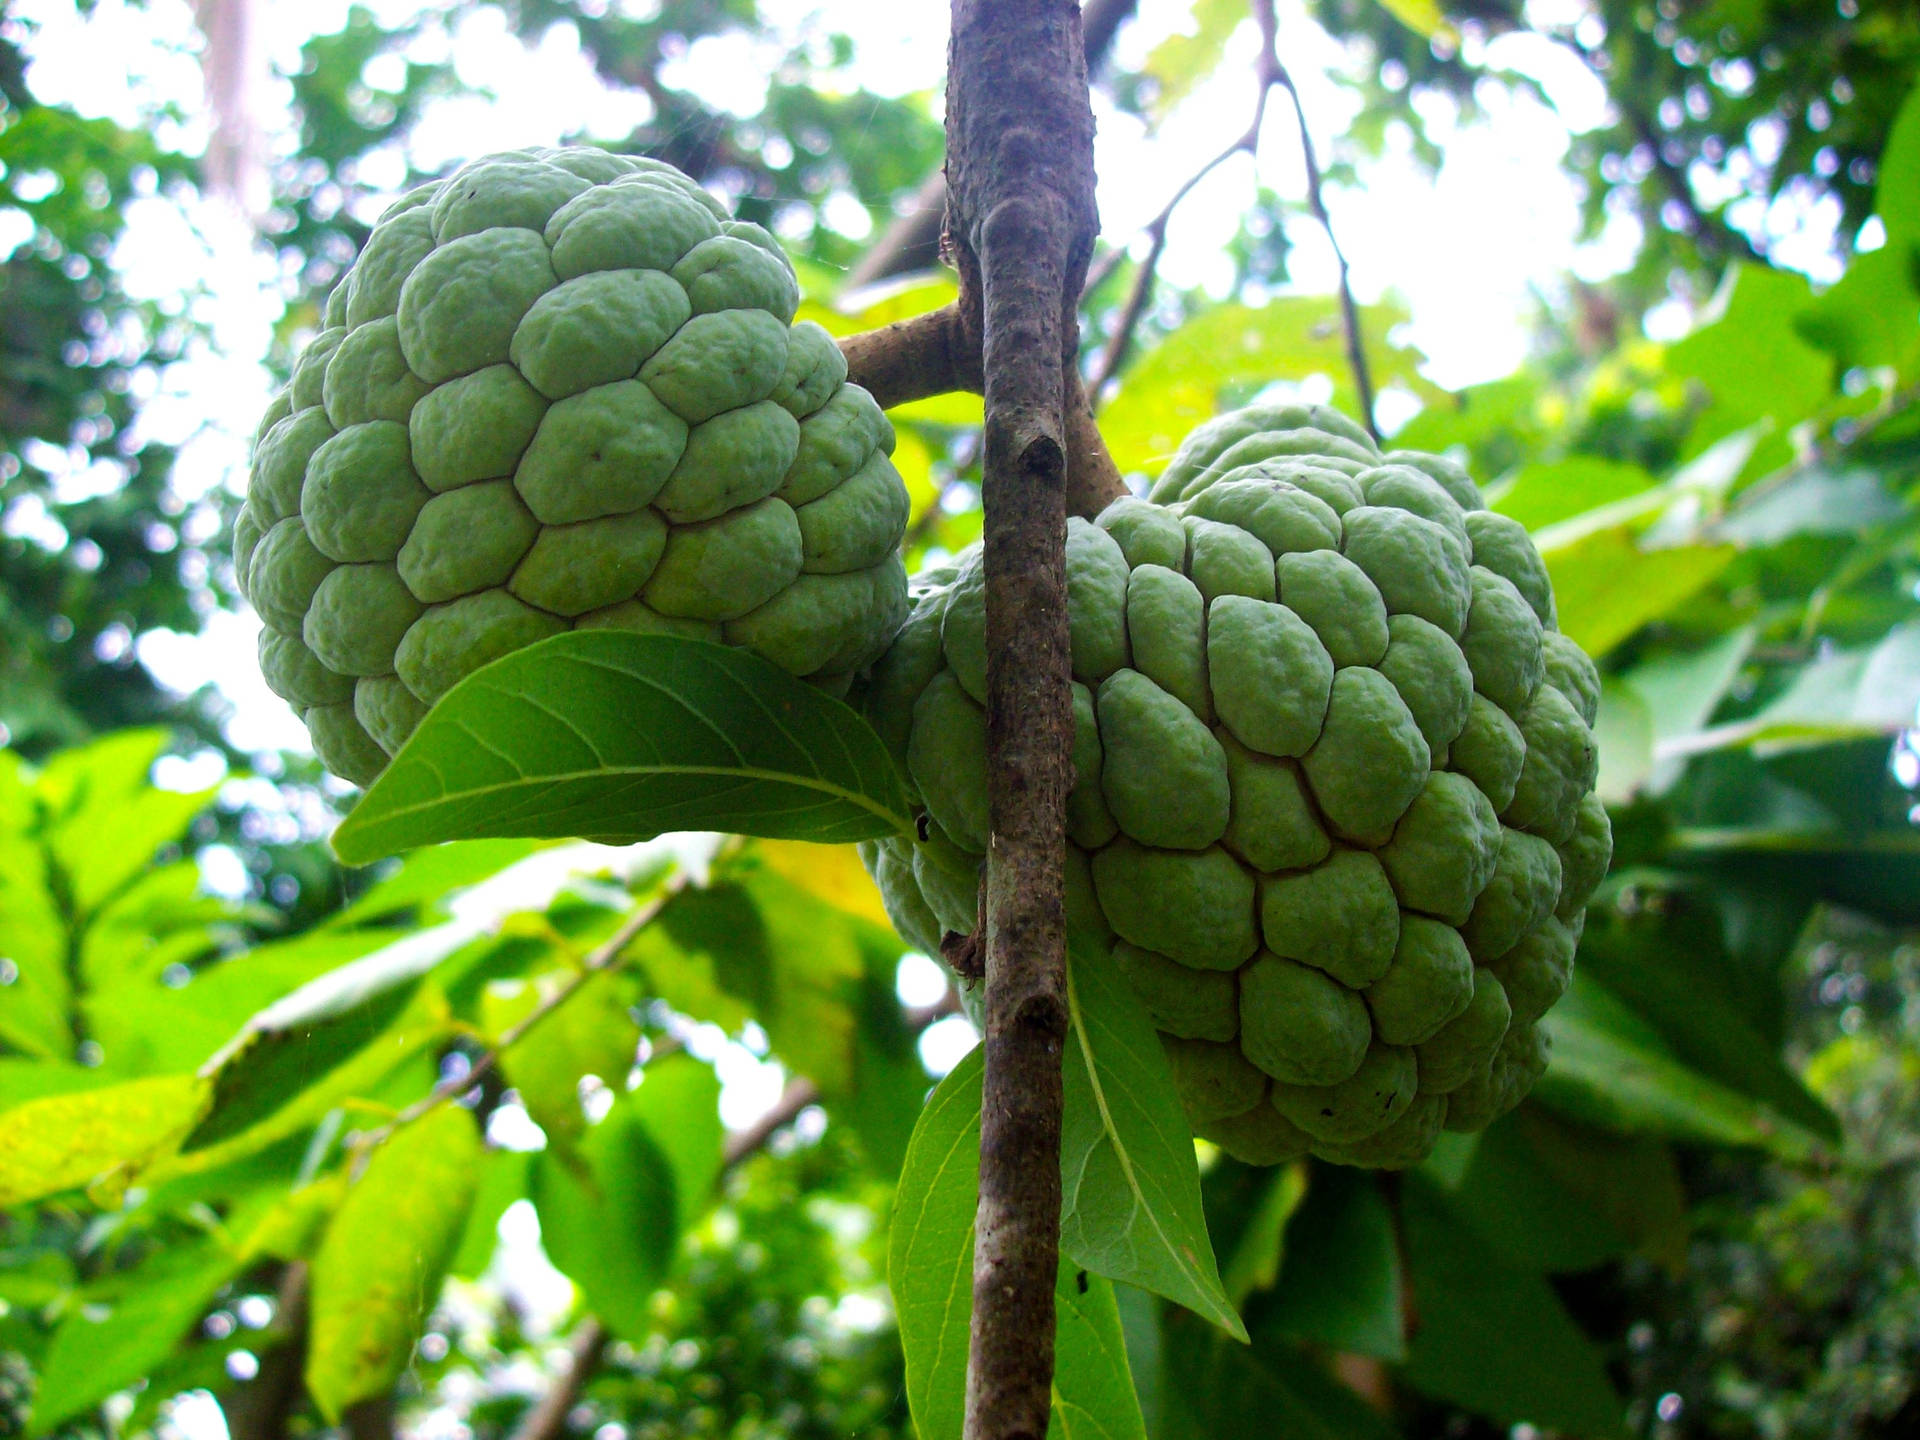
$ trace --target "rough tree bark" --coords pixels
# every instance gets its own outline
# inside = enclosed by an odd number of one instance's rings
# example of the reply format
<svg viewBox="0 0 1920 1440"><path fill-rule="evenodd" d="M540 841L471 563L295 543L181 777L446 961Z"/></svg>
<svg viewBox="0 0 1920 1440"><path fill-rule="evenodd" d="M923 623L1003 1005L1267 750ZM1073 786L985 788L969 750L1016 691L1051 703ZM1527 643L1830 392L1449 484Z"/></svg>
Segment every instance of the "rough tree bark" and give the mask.
<svg viewBox="0 0 1920 1440"><path fill-rule="evenodd" d="M986 606L988 773L991 831L986 884L985 1072L966 1426L968 1440L1044 1440L1049 1419L1060 1204L1061 1055L1068 1024L1063 897L1064 804L1071 782L1072 722L1064 555L1068 435L1065 382L1077 344L1076 306L1097 230L1090 105L1077 0L953 0L947 100L948 244L960 276L960 313L981 338L985 402L983 503Z"/></svg>
<svg viewBox="0 0 1920 1440"><path fill-rule="evenodd" d="M941 258L940 249L947 196L945 170L937 170L925 179L908 207L848 273L844 288L850 291L900 274L936 268ZM1139 0L1087 0L1083 15L1083 48L1089 73L1099 72L1122 24L1134 14Z"/></svg>
<svg viewBox="0 0 1920 1440"><path fill-rule="evenodd" d="M839 340L848 363L850 380L868 390L883 408L958 390L983 394L979 306L957 304ZM1091 519L1113 500L1129 492L1096 425L1073 355L1064 362L1063 378L1066 419L1067 513Z"/></svg>

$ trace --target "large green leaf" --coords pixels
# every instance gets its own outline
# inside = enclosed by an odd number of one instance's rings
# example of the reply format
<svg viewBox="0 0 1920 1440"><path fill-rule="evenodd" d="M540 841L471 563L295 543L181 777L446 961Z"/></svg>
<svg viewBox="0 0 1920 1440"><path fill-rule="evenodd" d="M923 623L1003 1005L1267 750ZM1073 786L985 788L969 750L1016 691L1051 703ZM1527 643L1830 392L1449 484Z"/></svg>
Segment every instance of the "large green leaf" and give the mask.
<svg viewBox="0 0 1920 1440"><path fill-rule="evenodd" d="M44 1435L109 1395L146 1377L202 1315L214 1295L239 1269L239 1258L214 1239L208 1238L165 1251L130 1274L115 1277L102 1289L88 1292L85 1303L73 1307L57 1329L39 1369L30 1434Z"/></svg>
<svg viewBox="0 0 1920 1440"><path fill-rule="evenodd" d="M1553 461L1528 464L1492 496L1489 508L1512 517L1532 531L1644 493L1656 485L1655 477L1640 466L1589 455L1574 455Z"/></svg>
<svg viewBox="0 0 1920 1440"><path fill-rule="evenodd" d="M1749 745L1761 754L1899 732L1913 724L1920 701L1920 621L1908 621L1892 629L1875 645L1841 651L1806 665L1783 692L1752 717L1698 733L1689 741L1673 741L1667 749L1679 755L1735 745Z"/></svg>
<svg viewBox="0 0 1920 1440"><path fill-rule="evenodd" d="M641 1030L632 1010L636 998L632 976L605 970L585 980L501 1055L501 1072L553 1145L569 1145L586 1133L587 1121L579 1093L582 1080L591 1075L620 1092L635 1063ZM526 980L497 981L487 987L482 996L480 1023L496 1047L507 1031L553 1000L577 977L573 971L555 971Z"/></svg>
<svg viewBox="0 0 1920 1440"><path fill-rule="evenodd" d="M540 1219L543 1244L552 1261L580 1287L590 1308L617 1333L637 1343L643 1341L652 1323L648 1299L670 1272L680 1239L679 1186L674 1164L631 1095L620 1100L573 1151L550 1147L536 1159L529 1190Z"/></svg>
<svg viewBox="0 0 1920 1440"><path fill-rule="evenodd" d="M150 1078L78 1092L43 1095L0 1113L0 1209L84 1185L112 1171L125 1175L178 1146L194 1125L206 1103L207 1083L194 1074Z"/></svg>
<svg viewBox="0 0 1920 1440"><path fill-rule="evenodd" d="M1345 1385L1327 1373L1322 1361L1285 1340L1258 1335L1251 1346L1239 1344L1183 1312L1168 1312L1163 1317L1165 1340L1160 1381L1162 1397L1155 1420L1155 1434L1163 1440L1393 1440L1400 1432Z"/></svg>
<svg viewBox="0 0 1920 1440"><path fill-rule="evenodd" d="M1125 372L1121 399L1102 414L1101 429L1121 470L1159 472L1189 430L1215 414L1229 390L1325 374L1335 379L1335 403L1352 409L1339 302L1332 296L1286 296L1255 307L1232 303L1210 308L1180 328ZM1374 384L1397 383L1422 395L1435 391L1418 373L1419 352L1394 346L1388 337L1407 317L1395 307L1379 304L1362 310L1362 332Z"/></svg>
<svg viewBox="0 0 1920 1440"><path fill-rule="evenodd" d="M353 1404L386 1393L410 1360L423 1323L461 1238L476 1186L483 1150L472 1115L457 1106L440 1106L396 1133L377 1150L339 1208L311 1264L309 1341L305 1372L307 1387L322 1414L334 1422Z"/></svg>
<svg viewBox="0 0 1920 1440"><path fill-rule="evenodd" d="M399 1020L418 994L422 977L473 938L471 928L450 924L409 935L315 978L250 1017L239 1033L201 1068L213 1085L213 1106L183 1148L190 1151L222 1142L257 1124L312 1089Z"/></svg>
<svg viewBox="0 0 1920 1440"><path fill-rule="evenodd" d="M1221 1284L1202 1212L1197 1164L1188 1123L1178 1103L1164 1052L1147 1013L1111 966L1075 948L1068 959L1071 1024L1063 1063L1064 1107L1062 1142L1063 1208L1060 1239L1063 1252L1091 1271L1162 1295L1188 1307L1244 1341L1247 1332Z"/></svg>
<svg viewBox="0 0 1920 1440"><path fill-rule="evenodd" d="M1580 962L1590 978L1599 981L1655 1031L1674 1056L1700 1073L1756 1100L1799 1127L1837 1146L1843 1140L1839 1119L1808 1090L1780 1058L1777 1046L1743 1017L1740 1005L1710 938L1657 923L1638 923L1611 915L1589 925L1581 943Z"/></svg>
<svg viewBox="0 0 1920 1440"><path fill-rule="evenodd" d="M1413 1290L1418 1299L1421 1323L1412 1340L1404 1377L1419 1390L1510 1425L1528 1424L1593 1440L1624 1435L1622 1408L1598 1353L1565 1310L1542 1274L1513 1263L1487 1245L1445 1192L1416 1172L1404 1183L1402 1213Z"/></svg>
<svg viewBox="0 0 1920 1440"><path fill-rule="evenodd" d="M65 874L70 906L81 916L87 915L140 875L162 845L178 840L194 817L206 806L210 792L185 793L157 789L148 778L154 762L170 738L164 730L132 730L113 733L82 747L59 752L43 767L36 788L46 808L45 839L56 863Z"/></svg>
<svg viewBox="0 0 1920 1440"><path fill-rule="evenodd" d="M1630 1135L1651 1135L1723 1145L1765 1148L1790 1159L1805 1159L1821 1149L1818 1138L1760 1101L1696 1071L1675 1055L1658 1033L1591 977L1577 973L1573 986L1546 1021L1553 1039L1552 1063L1534 1091L1541 1101L1573 1118Z"/></svg>
<svg viewBox="0 0 1920 1440"><path fill-rule="evenodd" d="M1393 1218L1375 1175L1351 1169L1317 1166L1304 1199L1287 1226L1283 1261L1276 1289L1252 1324L1256 1334L1275 1334L1312 1342L1334 1351L1357 1353L1396 1363L1405 1358L1402 1274Z"/></svg>
<svg viewBox="0 0 1920 1440"><path fill-rule="evenodd" d="M898 1186L889 1241L888 1275L900 1328L910 1412L921 1440L960 1440L964 1415L971 1312L975 1213L978 1195L983 1050L977 1047L935 1089L916 1128ZM1113 1286L1063 1257L1056 1284L1055 1368L1050 1433L1057 1440L1145 1440L1146 1433L1133 1385Z"/></svg>
<svg viewBox="0 0 1920 1440"><path fill-rule="evenodd" d="M1735 263L1728 271L1699 328L1667 349L1667 370L1696 387L1707 399L1687 439L1686 454L1694 456L1730 434L1760 422L1774 430L1753 452L1751 473L1765 473L1792 458L1783 430L1786 423L1812 412L1831 392L1832 360L1806 343L1796 328L1796 319L1812 297L1806 278L1789 270Z"/></svg>
<svg viewBox="0 0 1920 1440"><path fill-rule="evenodd" d="M1679 545L1665 548L1644 549L1628 524L1593 529L1571 520L1535 536L1552 581L1560 629L1594 657L1602 657L1649 622L1661 618L1711 583L1738 554L1732 546Z"/></svg>
<svg viewBox="0 0 1920 1440"><path fill-rule="evenodd" d="M889 1235L888 1278L901 1338L909 1410L922 1440L956 1440L960 1436L968 1358L973 1256L978 1187L983 1050L976 1046L944 1078L929 1099L914 1132L897 1187Z"/></svg>
<svg viewBox="0 0 1920 1440"><path fill-rule="evenodd" d="M1552 1273L1585 1271L1634 1249L1677 1264L1682 1260L1687 1235L1686 1196L1669 1146L1657 1140L1611 1134L1566 1120L1540 1105L1527 1105L1481 1134L1459 1183L1450 1187L1455 1210L1473 1224L1486 1244L1520 1267Z"/></svg>
<svg viewBox="0 0 1920 1440"><path fill-rule="evenodd" d="M751 1017L765 1029L776 1054L791 1068L814 1079L828 1095L844 1094L852 1079L856 1003L865 977L865 960L849 919L769 870L743 869L732 879L682 893L636 943L633 952L658 995L684 1014L732 1030Z"/></svg>
<svg viewBox="0 0 1920 1440"><path fill-rule="evenodd" d="M725 1131L719 1116L720 1083L712 1067L683 1054L648 1063L639 1089L623 1101L645 1125L668 1164L674 1180L677 1218L682 1229L690 1227L711 1202L724 1159Z"/></svg>
<svg viewBox="0 0 1920 1440"><path fill-rule="evenodd" d="M583 836L623 843L689 828L829 842L872 838L905 829L907 808L895 766L876 733L846 705L743 650L677 637L594 630L555 636L486 665L442 698L334 836L334 848L348 863L363 863L422 843L491 836Z"/></svg>

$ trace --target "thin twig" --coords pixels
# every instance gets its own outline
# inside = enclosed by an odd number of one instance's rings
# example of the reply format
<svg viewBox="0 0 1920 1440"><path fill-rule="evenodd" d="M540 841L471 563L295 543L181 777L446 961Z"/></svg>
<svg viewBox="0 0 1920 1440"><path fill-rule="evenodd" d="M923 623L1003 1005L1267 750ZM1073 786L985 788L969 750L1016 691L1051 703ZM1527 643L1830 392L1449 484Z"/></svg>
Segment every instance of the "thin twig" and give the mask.
<svg viewBox="0 0 1920 1440"><path fill-rule="evenodd" d="M512 1435L511 1440L558 1440L567 1417L604 1354L610 1337L602 1322L591 1314L582 1320L569 1343L569 1361L566 1370L556 1375L552 1387L528 1413ZM786 1086L776 1104L750 1126L727 1137L721 1169L722 1178L759 1150L820 1097L816 1085L798 1076ZM958 995L949 987L940 1000L931 1005L908 1010L903 1019L908 1029L917 1032L959 1010Z"/></svg>
<svg viewBox="0 0 1920 1440"><path fill-rule="evenodd" d="M1149 252L1139 267L1094 379L1086 386L1090 402L1097 408L1128 354L1136 330L1151 295L1171 218L1190 193L1217 168L1238 154L1256 154L1269 94L1276 81L1262 71L1253 116L1248 130L1208 160L1183 183L1143 231L1149 238Z"/></svg>
<svg viewBox="0 0 1920 1440"><path fill-rule="evenodd" d="M1262 48L1258 63L1263 92L1269 84L1276 84L1288 93L1295 114L1308 185L1308 207L1325 232L1337 262L1340 307L1348 363L1356 389L1362 422L1376 440L1380 437L1375 418L1375 394L1366 356L1358 309L1351 290L1348 262L1340 245L1324 201L1323 179L1301 98L1292 78L1278 54L1277 21L1273 0L1252 0L1254 16L1261 32Z"/></svg>
<svg viewBox="0 0 1920 1440"><path fill-rule="evenodd" d="M481 1076L493 1069L507 1051L581 990L595 976L619 964L627 947L691 881L683 870L665 882L653 898L634 911L611 938L590 952L570 979L509 1028L461 1074L443 1079L426 1095L403 1109L388 1123L357 1138L353 1143L362 1160L400 1129L415 1122L438 1107L467 1093Z"/></svg>

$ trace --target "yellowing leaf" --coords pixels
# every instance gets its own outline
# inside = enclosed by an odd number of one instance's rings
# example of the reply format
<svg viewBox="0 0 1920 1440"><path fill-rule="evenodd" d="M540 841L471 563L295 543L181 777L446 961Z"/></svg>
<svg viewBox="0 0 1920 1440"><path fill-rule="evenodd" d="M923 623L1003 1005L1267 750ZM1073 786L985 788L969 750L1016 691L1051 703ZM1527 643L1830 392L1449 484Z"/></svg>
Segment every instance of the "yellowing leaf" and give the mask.
<svg viewBox="0 0 1920 1440"><path fill-rule="evenodd" d="M891 927L878 891L852 845L818 845L801 842L766 841L757 845L757 852L768 868L835 908L884 928Z"/></svg>
<svg viewBox="0 0 1920 1440"><path fill-rule="evenodd" d="M82 1186L111 1171L129 1172L177 1145L194 1125L206 1100L207 1083L192 1074L149 1078L82 1092L42 1096L0 1114L0 1209Z"/></svg>
<svg viewBox="0 0 1920 1440"><path fill-rule="evenodd" d="M1446 20L1437 0L1380 0L1381 5L1403 25L1410 30L1429 39L1437 37L1450 39L1457 33Z"/></svg>
<svg viewBox="0 0 1920 1440"><path fill-rule="evenodd" d="M307 1386L323 1415L332 1422L356 1402L386 1393L407 1364L461 1235L480 1171L482 1147L472 1115L459 1107L442 1106L399 1131L377 1151L339 1209L314 1259L311 1274L311 1328L305 1374Z"/></svg>

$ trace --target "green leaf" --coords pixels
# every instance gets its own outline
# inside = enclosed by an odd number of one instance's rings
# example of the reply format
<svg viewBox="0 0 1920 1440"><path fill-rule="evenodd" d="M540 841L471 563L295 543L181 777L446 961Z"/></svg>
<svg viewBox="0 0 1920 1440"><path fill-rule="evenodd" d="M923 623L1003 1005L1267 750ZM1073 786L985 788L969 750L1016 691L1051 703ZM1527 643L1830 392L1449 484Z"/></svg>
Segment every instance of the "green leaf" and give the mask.
<svg viewBox="0 0 1920 1440"><path fill-rule="evenodd" d="M1630 803L1650 781L1655 769L1653 719L1650 708L1640 693L1613 675L1602 678L1599 706L1592 732L1598 749L1598 773L1594 789L1605 804L1618 807Z"/></svg>
<svg viewBox="0 0 1920 1440"><path fill-rule="evenodd" d="M1483 1241L1518 1266L1554 1274L1587 1270L1635 1249L1677 1265L1683 1262L1687 1233L1687 1197L1669 1146L1656 1140L1610 1134L1565 1120L1540 1105L1526 1105L1485 1131L1459 1184L1450 1187L1456 1210L1474 1226Z"/></svg>
<svg viewBox="0 0 1920 1440"><path fill-rule="evenodd" d="M0 957L12 961L18 973L0 1006L0 1041L34 1056L65 1059L73 1055L76 1039L71 1026L71 980L67 967L68 927L55 897L45 849L26 831L34 803L15 756L0 750Z"/></svg>
<svg viewBox="0 0 1920 1440"><path fill-rule="evenodd" d="M73 1307L55 1332L40 1368L29 1434L43 1435L114 1393L140 1380L164 1359L207 1309L214 1295L233 1277L241 1262L223 1246L209 1238L161 1253L132 1273L113 1277L105 1291L89 1291L85 1303ZM106 1315L97 1314L104 1300Z"/></svg>
<svg viewBox="0 0 1920 1440"><path fill-rule="evenodd" d="M1633 635L1646 623L1663 617L1703 589L1731 563L1738 552L1731 546L1682 545L1653 549L1643 549L1627 525L1590 529L1574 521L1542 530L1535 538L1552 580L1560 629L1597 660Z"/></svg>
<svg viewBox="0 0 1920 1440"><path fill-rule="evenodd" d="M1182 1312L1165 1315L1164 1393L1155 1433L1164 1440L1395 1440L1399 1432L1349 1388L1328 1374L1322 1363L1287 1341L1259 1336L1251 1346L1237 1344Z"/></svg>
<svg viewBox="0 0 1920 1440"><path fill-rule="evenodd" d="M542 841L523 839L468 841L425 847L409 855L397 871L377 883L323 922L328 929L345 929L412 914L421 922L445 913L447 901L460 892L499 873L543 848Z"/></svg>
<svg viewBox="0 0 1920 1440"><path fill-rule="evenodd" d="M1640 466L1589 455L1574 455L1559 460L1526 465L1490 499L1489 508L1513 518L1532 531L1641 494L1656 486L1656 478Z"/></svg>
<svg viewBox="0 0 1920 1440"><path fill-rule="evenodd" d="M1375 1175L1342 1167L1320 1166L1314 1168L1304 1201L1287 1226L1283 1261L1277 1287L1255 1323L1256 1333L1278 1334L1321 1345L1331 1350L1365 1355L1396 1363L1406 1359L1402 1278L1393 1218Z"/></svg>
<svg viewBox="0 0 1920 1440"><path fill-rule="evenodd" d="M1510 1425L1527 1424L1593 1439L1624 1435L1622 1407L1598 1353L1571 1319L1542 1274L1516 1265L1488 1246L1443 1191L1415 1171L1403 1184L1403 1219L1412 1287L1419 1300L1421 1323L1412 1340L1404 1378L1424 1393Z"/></svg>
<svg viewBox="0 0 1920 1440"><path fill-rule="evenodd" d="M317 977L253 1015L231 1041L200 1069L213 1085L213 1105L184 1147L189 1152L223 1142L261 1122L312 1089L394 1024L413 1005L423 976L473 937L471 928L451 924L411 935Z"/></svg>
<svg viewBox="0 0 1920 1440"><path fill-rule="evenodd" d="M488 1151L478 1178L474 1201L448 1273L464 1279L477 1279L489 1266L499 1245L499 1222L509 1207L527 1194L534 1156L526 1152L497 1149Z"/></svg>
<svg viewBox="0 0 1920 1440"><path fill-rule="evenodd" d="M1791 1123L1837 1146L1843 1141L1839 1120L1780 1059L1778 1047L1742 1016L1740 1003L1701 937L1652 925L1635 925L1616 917L1606 917L1588 927L1581 942L1580 961L1590 978L1598 981L1655 1031L1674 1056L1700 1073L1758 1101Z"/></svg>
<svg viewBox="0 0 1920 1440"><path fill-rule="evenodd" d="M888 1279L900 1333L905 1366L905 1387L910 1413L921 1440L958 1440L961 1434L968 1357L975 1219L977 1206L983 1047L974 1047L935 1088L914 1131L897 1187L889 1235Z"/></svg>
<svg viewBox="0 0 1920 1440"><path fill-rule="evenodd" d="M1156 83L1149 110L1155 118L1163 118L1216 71L1223 61L1227 44L1236 29L1250 17L1246 6L1236 0L1196 0L1191 9L1192 32L1172 34L1159 42L1147 56L1140 69Z"/></svg>
<svg viewBox="0 0 1920 1440"><path fill-rule="evenodd" d="M1055 1367L1049 1435L1054 1440L1148 1440L1130 1369L1125 1338L1111 1282L1062 1260L1056 1286Z"/></svg>
<svg viewBox="0 0 1920 1440"><path fill-rule="evenodd" d="M153 1077L84 1091L41 1096L0 1113L0 1209L85 1185L112 1171L124 1176L177 1147L196 1122L206 1102L206 1083L196 1075Z"/></svg>
<svg viewBox="0 0 1920 1440"><path fill-rule="evenodd" d="M1111 967L1074 949L1069 956L1070 1029L1063 1064L1064 1104L1062 1143L1063 1200L1062 1251L1088 1270L1172 1298L1244 1341L1247 1332L1221 1284L1204 1220L1193 1144L1158 1037L1142 1006Z"/></svg>
<svg viewBox="0 0 1920 1440"><path fill-rule="evenodd" d="M1209 308L1174 332L1125 372L1121 399L1102 413L1101 428L1120 470L1159 472L1190 429L1214 415L1233 389L1258 388L1276 381L1300 381L1320 373L1334 379L1334 404L1354 409L1338 300L1329 296L1285 296L1252 308L1235 302ZM1363 341L1375 386L1397 384L1425 396L1436 391L1419 373L1420 352L1391 344L1390 334L1407 319L1404 310L1377 304L1361 310Z"/></svg>
<svg viewBox="0 0 1920 1440"><path fill-rule="evenodd" d="M596 1076L616 1093L623 1091L637 1056L641 1028L630 1010L636 997L633 977L610 969L590 977L501 1055L504 1079L517 1091L530 1116L557 1146L572 1144L586 1133L587 1119L581 1105L580 1085L585 1076ZM528 980L495 981L482 992L481 1027L496 1046L506 1031L545 1004L576 978L573 972L559 970Z"/></svg>
<svg viewBox="0 0 1920 1440"><path fill-rule="evenodd" d="M314 1124L335 1107L354 1099L379 1100L382 1086L397 1085L404 1093L394 1104L410 1103L434 1083L434 1070L424 1050L451 1033L452 1020L443 992L430 981L407 986L408 1001L388 1026L328 1068L309 1076L304 1086L296 1084L299 1075L297 1038L281 1054L279 1045L270 1045L258 1072L262 1089L235 1090L249 1108L275 1094L282 1098L279 1105L259 1104L260 1118L217 1141L158 1160L146 1179L153 1184L196 1173L208 1173L272 1146ZM427 1068L424 1076L408 1076L407 1067L418 1059Z"/></svg>
<svg viewBox="0 0 1920 1440"><path fill-rule="evenodd" d="M814 1079L828 1095L844 1095L852 1080L856 1004L864 978L865 961L849 920L771 871L742 869L726 881L682 893L635 944L633 953L661 998L686 1015L734 1030L750 1016L765 1029L776 1054L793 1069Z"/></svg>
<svg viewBox="0 0 1920 1440"><path fill-rule="evenodd" d="M44 835L51 853L67 879L71 907L85 917L146 870L160 846L178 840L207 803L211 792L185 793L157 789L149 780L150 769L170 739L164 730L131 730L112 733L83 747L58 752L42 769L36 788L48 811Z"/></svg>
<svg viewBox="0 0 1920 1440"><path fill-rule="evenodd" d="M1752 650L1757 634L1755 627L1743 625L1698 650L1660 654L1625 673L1619 680L1643 701L1650 727L1649 768L1643 786L1654 795L1665 793L1679 779L1692 738L1700 732L1731 689Z"/></svg>
<svg viewBox="0 0 1920 1440"><path fill-rule="evenodd" d="M1405 27L1426 39L1451 37L1456 33L1447 21L1437 0L1380 0L1381 5Z"/></svg>
<svg viewBox="0 0 1920 1440"><path fill-rule="evenodd" d="M465 1227L483 1152L472 1114L456 1106L440 1106L397 1132L374 1153L335 1216L312 1262L309 1342L305 1373L307 1387L322 1414L332 1423L355 1403L386 1393L408 1363Z"/></svg>
<svg viewBox="0 0 1920 1440"><path fill-rule="evenodd" d="M483 666L441 699L333 837L334 849L348 863L363 863L419 844L491 836L584 836L623 844L678 830L707 830L830 842L869 839L906 829L907 806L896 768L877 734L849 707L744 650L676 637L595 630L558 635Z"/></svg>
<svg viewBox="0 0 1920 1440"><path fill-rule="evenodd" d="M1553 1039L1552 1063L1534 1091L1538 1099L1569 1117L1628 1135L1652 1135L1714 1144L1767 1149L1789 1160L1804 1160L1820 1150L1819 1139L1755 1099L1697 1072L1673 1054L1658 1034L1594 979L1577 970L1573 985L1546 1021Z"/></svg>
<svg viewBox="0 0 1920 1440"><path fill-rule="evenodd" d="M681 1230L689 1229L710 1205L723 1166L726 1135L719 1115L720 1083L712 1067L683 1054L651 1062L644 1068L641 1086L623 1101L644 1124L666 1160L674 1180L677 1213Z"/></svg>
<svg viewBox="0 0 1920 1440"><path fill-rule="evenodd" d="M1744 546L1770 546L1803 535L1853 535L1900 517L1906 510L1879 471L1868 467L1833 469L1817 466L1808 469L1787 471L1751 486L1707 532L1708 538ZM1915 343L1920 346L1920 325L1914 325Z"/></svg>
<svg viewBox="0 0 1920 1440"><path fill-rule="evenodd" d="M1908 621L1893 628L1874 646L1841 651L1806 665L1783 692L1753 716L1670 743L1669 751L1681 755L1746 744L1762 755L1845 740L1895 734L1911 725L1920 701L1920 621Z"/></svg>
<svg viewBox="0 0 1920 1440"><path fill-rule="evenodd" d="M1307 1165L1293 1164L1278 1169L1270 1178L1232 1246L1223 1269L1223 1285L1237 1310L1252 1294L1271 1289L1278 1283L1286 1250L1287 1226L1307 1193Z"/></svg>
<svg viewBox="0 0 1920 1440"><path fill-rule="evenodd" d="M889 1239L888 1274L904 1351L908 1407L921 1440L961 1440L970 1334L975 1213L977 1205L983 1057L976 1046L935 1089L916 1128L900 1178ZM1113 1287L1063 1258L1056 1286L1056 1355L1050 1435L1063 1440L1146 1440L1132 1381Z"/></svg>
<svg viewBox="0 0 1920 1440"><path fill-rule="evenodd" d="M529 1192L540 1218L543 1245L552 1261L581 1289L589 1307L617 1333L637 1343L644 1339L652 1323L647 1300L671 1271L680 1236L678 1184L674 1166L636 1102L638 1095L622 1097L573 1152L554 1148L541 1152L534 1164Z"/></svg>
<svg viewBox="0 0 1920 1440"><path fill-rule="evenodd" d="M1738 262L1730 267L1699 328L1666 350L1667 371L1703 391L1708 405L1697 415L1683 451L1686 457L1696 456L1718 440L1757 423L1772 426L1781 418L1808 415L1831 393L1832 359L1805 343L1794 322L1812 297L1807 279L1794 272ZM1790 460L1792 450L1777 431L1754 450L1750 473L1765 473Z"/></svg>

